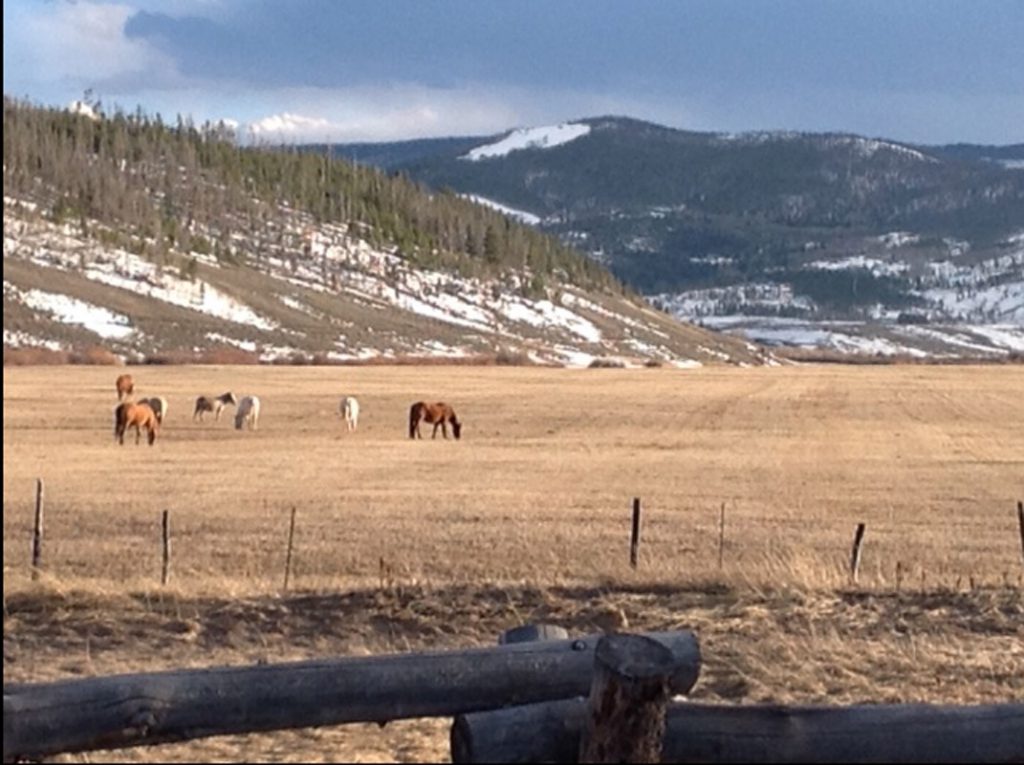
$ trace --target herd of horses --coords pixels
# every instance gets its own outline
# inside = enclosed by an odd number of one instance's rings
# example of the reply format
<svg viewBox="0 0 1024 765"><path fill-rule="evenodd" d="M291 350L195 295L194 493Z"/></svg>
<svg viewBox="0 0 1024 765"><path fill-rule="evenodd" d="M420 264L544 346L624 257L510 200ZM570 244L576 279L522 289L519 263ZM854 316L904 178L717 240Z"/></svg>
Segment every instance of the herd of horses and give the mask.
<svg viewBox="0 0 1024 765"><path fill-rule="evenodd" d="M140 444L142 431L146 431L148 445L153 445L167 415L168 403L164 397L152 397L134 400L134 382L130 374L121 374L115 384L119 403L115 410L114 438L123 446L126 431L134 427L136 444ZM251 394L238 399L229 391L215 397L202 395L196 399L193 414L193 421L203 422L205 414L212 413L217 422L226 406L235 406L235 429L257 430L260 408L260 398ZM439 427L444 438L448 438L447 427L450 423L455 440L460 439L462 424L451 406L443 402L430 403L420 400L412 405L409 412L409 439L422 438L420 427L422 422L433 425L432 439L436 437ZM349 432L357 430L360 408L358 400L352 396L343 396L339 404L339 412Z"/></svg>

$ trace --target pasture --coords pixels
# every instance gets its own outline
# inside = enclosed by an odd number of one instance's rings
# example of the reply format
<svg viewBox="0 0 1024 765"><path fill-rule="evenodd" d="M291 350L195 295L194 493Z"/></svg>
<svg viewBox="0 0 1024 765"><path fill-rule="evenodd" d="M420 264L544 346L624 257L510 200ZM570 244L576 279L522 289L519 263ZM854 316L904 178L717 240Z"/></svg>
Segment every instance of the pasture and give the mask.
<svg viewBox="0 0 1024 765"><path fill-rule="evenodd" d="M503 628L543 618L582 631L626 624L635 629L694 627L708 660L695 697L735 701L999 701L1024 696L1022 552L1014 505L1024 494L1024 370L1017 366L901 366L590 370L460 367L166 367L133 367L136 397L166 396L170 410L153 447L113 441L116 370L92 367L12 368L4 372L4 513L5 679L39 680L71 675L491 642ZM447 752L443 722L417 722L218 739L116 754L127 759L430 759ZM235 431L231 407L219 421L192 422L194 398L229 391L261 399L259 430ZM462 421L462 439L409 440L409 405L420 400L448 402ZM28 566L35 477L45 479L46 514L42 580L31 583ZM173 534L170 586L160 588L160 514L169 509ZM639 567L629 568L630 504L635 495L644 502ZM867 524L859 583L850 585L846 570L854 527ZM291 507L297 516L290 593L281 594ZM338 412L343 394L359 398L359 430L349 432ZM725 503L725 540L719 569L720 511Z"/></svg>

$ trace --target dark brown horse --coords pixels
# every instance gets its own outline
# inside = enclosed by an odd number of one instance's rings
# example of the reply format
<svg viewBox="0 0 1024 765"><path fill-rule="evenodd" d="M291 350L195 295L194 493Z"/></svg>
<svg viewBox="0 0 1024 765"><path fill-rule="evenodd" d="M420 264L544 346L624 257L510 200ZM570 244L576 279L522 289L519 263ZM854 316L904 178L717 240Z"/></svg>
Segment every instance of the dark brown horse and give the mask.
<svg viewBox="0 0 1024 765"><path fill-rule="evenodd" d="M131 375L123 374L116 378L116 390L119 401L123 400L134 392L134 384Z"/></svg>
<svg viewBox="0 0 1024 765"><path fill-rule="evenodd" d="M431 438L436 438L437 428L441 427L444 438L448 439L446 423L451 423L455 439L459 439L461 435L461 424L451 406L443 402L431 403L420 401L411 406L409 418L409 438L422 438L420 431L420 423L424 421L434 426Z"/></svg>
<svg viewBox="0 0 1024 765"><path fill-rule="evenodd" d="M134 427L136 431L136 445L140 442L142 428L147 429L147 439L150 446L154 445L159 427L159 421L154 411L148 404L140 403L125 402L118 405L115 411L115 425L114 434L119 443L123 446L125 432L129 427Z"/></svg>
<svg viewBox="0 0 1024 765"><path fill-rule="evenodd" d="M196 399L193 417L193 421L198 418L202 422L203 416L206 412L213 412L215 416L215 420L219 420L222 411L226 405L233 405L237 406L237 401L232 392L227 392L217 397L200 396Z"/></svg>

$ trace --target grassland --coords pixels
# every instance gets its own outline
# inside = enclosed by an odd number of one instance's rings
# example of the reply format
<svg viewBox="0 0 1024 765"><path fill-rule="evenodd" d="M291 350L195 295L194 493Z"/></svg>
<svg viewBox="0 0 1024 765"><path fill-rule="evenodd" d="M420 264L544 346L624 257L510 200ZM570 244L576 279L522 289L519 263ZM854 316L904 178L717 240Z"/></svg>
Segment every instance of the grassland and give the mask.
<svg viewBox="0 0 1024 765"><path fill-rule="evenodd" d="M697 629L707 662L695 696L736 702L975 701L1024 698L1024 606L1015 502L1024 495L1024 373L1019 367L806 367L663 369L133 367L138 394L167 396L170 414L155 447L113 444L114 370L80 367L4 370L4 511L5 680L39 680L72 675L492 642L501 629L540 618L583 632L611 626ZM378 729L355 727L221 739L116 754L127 759L432 759L446 754L443 722L415 721ZM191 423L192 400L226 390L261 396L263 412L258 432L236 432L229 421ZM408 440L408 404L422 398L448 400L465 423L462 441ZM35 477L46 484L46 573L40 583L30 582L28 564ZM174 534L172 584L160 589L159 512L170 509ZM645 503L640 567L628 567L629 513L634 495ZM844 568L856 523L868 524L860 582L851 586ZM292 592L281 594L289 512L298 509ZM359 431L346 434L335 410L342 394L357 395L363 408ZM718 567L719 513L725 504L723 567Z"/></svg>

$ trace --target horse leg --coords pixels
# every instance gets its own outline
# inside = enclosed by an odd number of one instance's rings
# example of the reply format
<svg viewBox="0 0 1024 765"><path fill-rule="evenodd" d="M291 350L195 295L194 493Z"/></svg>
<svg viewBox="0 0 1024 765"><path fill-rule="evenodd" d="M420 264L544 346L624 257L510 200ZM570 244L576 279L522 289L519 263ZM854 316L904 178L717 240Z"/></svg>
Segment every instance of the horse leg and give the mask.
<svg viewBox="0 0 1024 765"><path fill-rule="evenodd" d="M136 431L136 445L140 445L141 433L141 428L139 423L134 423L134 427Z"/></svg>
<svg viewBox="0 0 1024 765"><path fill-rule="evenodd" d="M447 426L445 420L441 420L441 423L440 423L444 439L446 440L448 439Z"/></svg>

